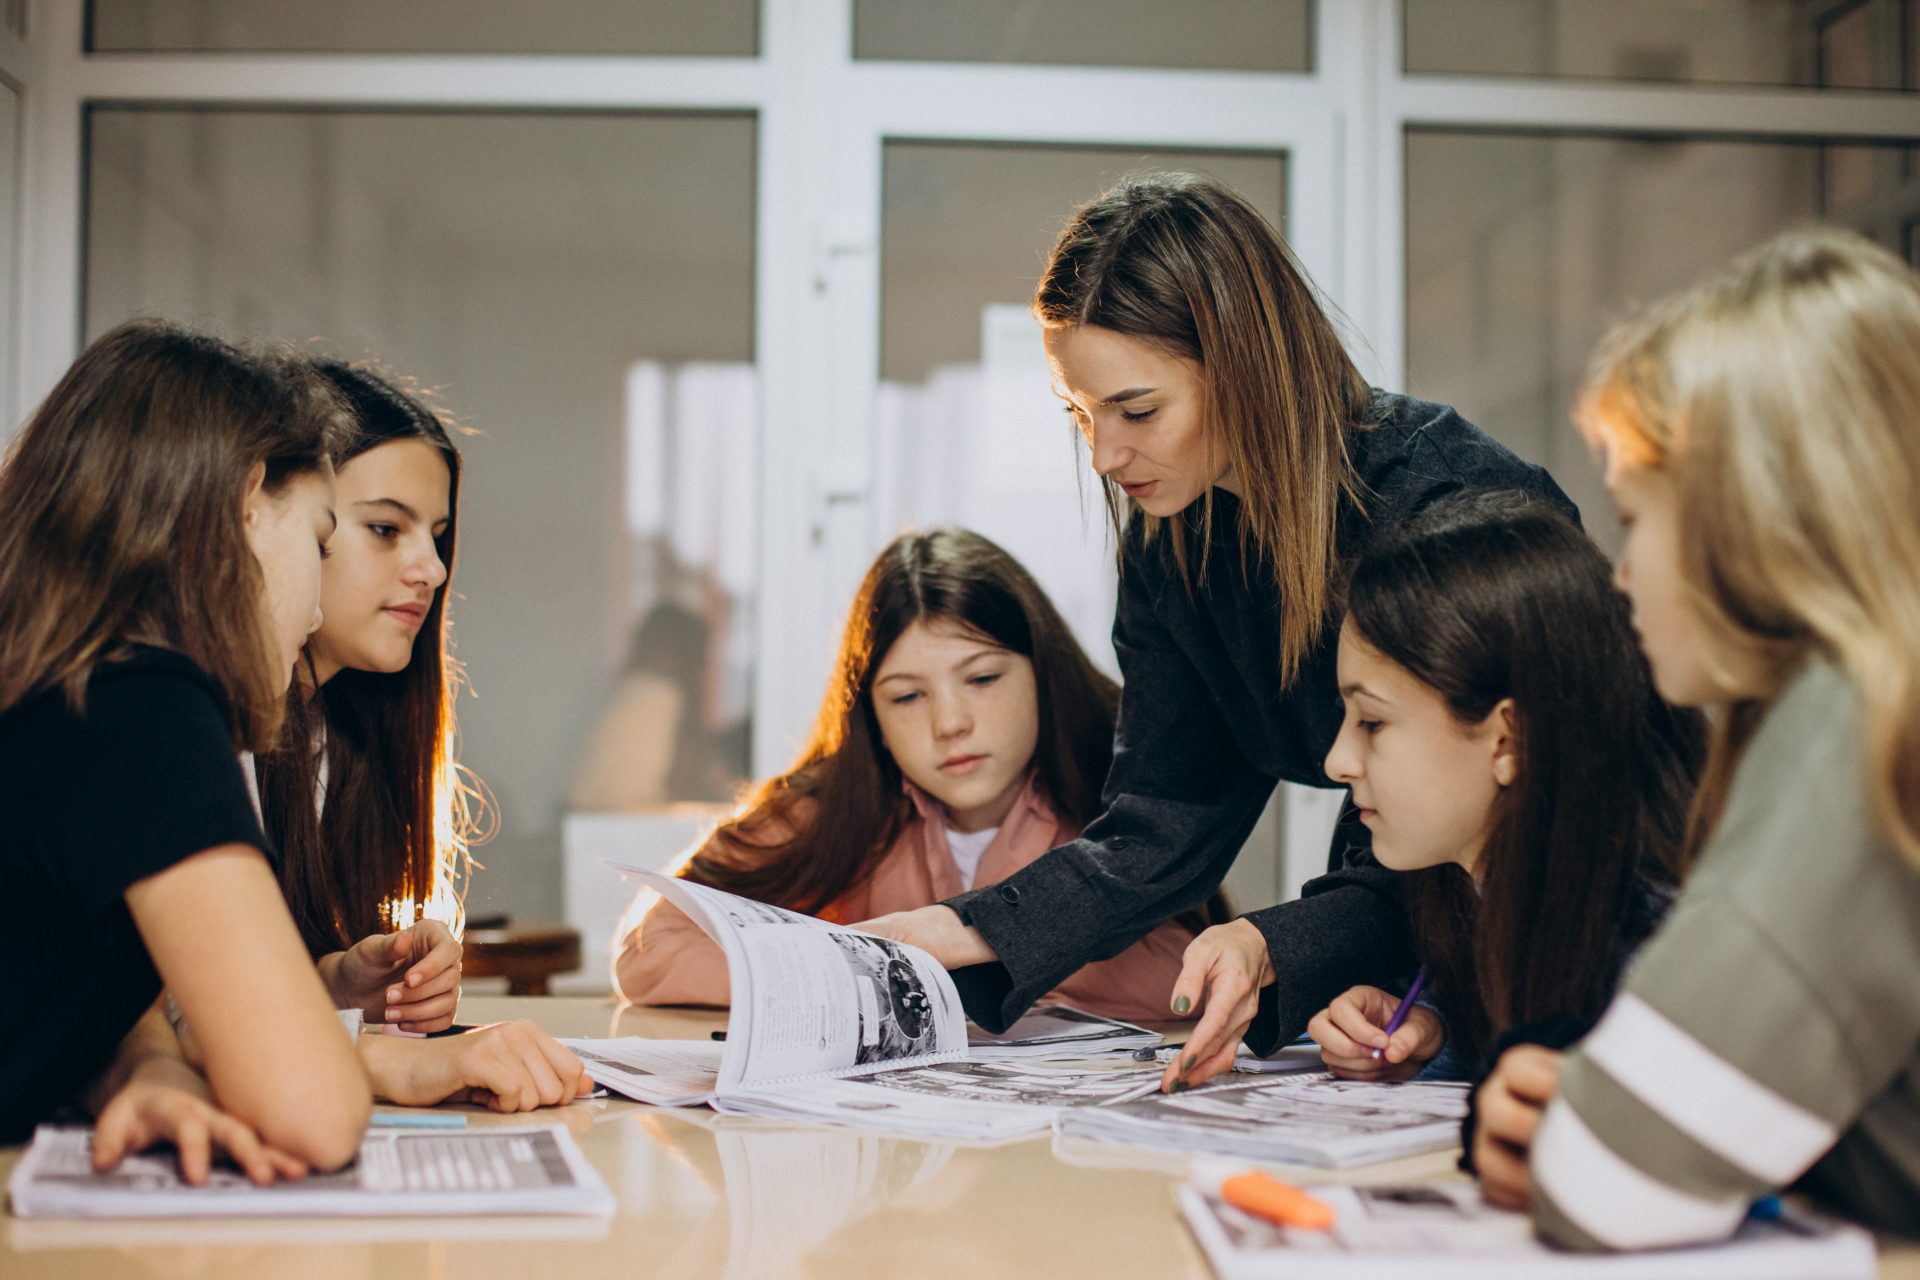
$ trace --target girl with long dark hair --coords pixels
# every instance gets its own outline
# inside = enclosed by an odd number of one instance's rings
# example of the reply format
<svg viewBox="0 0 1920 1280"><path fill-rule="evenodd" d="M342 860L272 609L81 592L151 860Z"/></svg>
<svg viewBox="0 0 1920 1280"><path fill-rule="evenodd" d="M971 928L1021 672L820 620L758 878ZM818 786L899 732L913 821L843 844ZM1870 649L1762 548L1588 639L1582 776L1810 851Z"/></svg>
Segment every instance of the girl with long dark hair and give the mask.
<svg viewBox="0 0 1920 1280"><path fill-rule="evenodd" d="M21 978L0 988L0 1142L18 1142L60 1105L77 1100L98 1115L92 1157L101 1169L156 1141L175 1142L188 1180L204 1182L216 1146L260 1182L344 1164L355 1154L370 1107L366 1078L328 1003L275 881L237 753L270 747L280 727L291 669L317 617L321 557L334 528L331 456L346 422L324 383L296 359L247 353L202 334L155 322L129 322L88 346L24 427L0 467L0 883L0 965ZM164 985L194 1032L199 1062L190 1065L158 1000Z"/></svg>
<svg viewBox="0 0 1920 1280"><path fill-rule="evenodd" d="M356 429L337 456L339 525L322 578L322 625L308 638L289 700L282 748L255 759L265 823L282 851L281 881L301 932L338 1007L360 1009L368 1021L420 1033L450 1027L459 996L461 899L467 863L465 794L452 759L455 669L448 652L446 605L456 545L460 456L439 416L388 378L362 365L323 360L316 368L353 413ZM508 1112L567 1102L588 1086L577 1057L530 1022L507 1022L461 1036L419 1041L364 1036L359 1046L377 1097L405 1105L428 1105L456 1096Z"/></svg>
<svg viewBox="0 0 1920 1280"><path fill-rule="evenodd" d="M753 788L737 816L722 825L679 872L701 883L841 922L920 907L959 892L996 883L1075 832L1099 807L1118 691L1091 663L1048 598L1023 567L990 540L964 529L902 534L874 560L849 613L835 669L810 740L792 769ZM727 974L720 950L672 905L658 900L626 937L614 966L618 988L636 1003L728 1004ZM1058 985L1057 996L1090 1011L1123 1017L1159 1017L1193 925L1169 921L1120 954L1087 966Z"/></svg>
<svg viewBox="0 0 1920 1280"><path fill-rule="evenodd" d="M1326 763L1328 777L1347 787L1381 865L1401 873L1429 1004L1420 1004L1390 1040L1384 1032L1401 998L1372 985L1353 988L1312 1019L1309 1028L1333 1072L1351 1078L1401 1078L1429 1066L1429 1075L1477 1076L1497 1038L1551 1033L1565 1043L1589 1029L1613 991L1625 957L1653 931L1676 887L1685 819L1705 743L1700 717L1672 709L1657 696L1605 558L1580 529L1549 509L1495 493L1436 511L1369 550L1352 570L1337 661L1345 718Z"/></svg>

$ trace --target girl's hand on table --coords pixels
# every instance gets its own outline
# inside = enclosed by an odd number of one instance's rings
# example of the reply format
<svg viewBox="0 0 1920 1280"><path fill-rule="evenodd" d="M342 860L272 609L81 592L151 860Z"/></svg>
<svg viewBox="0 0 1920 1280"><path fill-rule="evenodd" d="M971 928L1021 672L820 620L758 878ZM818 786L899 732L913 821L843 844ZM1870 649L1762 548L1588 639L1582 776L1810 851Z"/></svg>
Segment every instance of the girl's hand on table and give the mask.
<svg viewBox="0 0 1920 1280"><path fill-rule="evenodd" d="M178 1059L154 1058L141 1064L97 1116L92 1145L92 1167L101 1173L115 1168L124 1157L165 1141L175 1146L182 1175L190 1185L206 1185L215 1151L226 1153L256 1185L303 1178L309 1170L305 1162L269 1146L250 1126L216 1106L203 1076Z"/></svg>
<svg viewBox="0 0 1920 1280"><path fill-rule="evenodd" d="M1563 1054L1537 1045L1521 1045L1505 1051L1472 1102L1477 1114L1471 1155L1487 1201L1499 1207L1526 1212L1531 1206L1531 1176L1528 1162L1531 1143L1546 1106L1556 1094Z"/></svg>
<svg viewBox="0 0 1920 1280"><path fill-rule="evenodd" d="M362 1038L361 1047L376 1098L400 1106L430 1106L449 1101L482 1105L499 1112L515 1112L570 1103L594 1088L578 1057L531 1021L517 1020L482 1027L460 1035L417 1040L370 1036Z"/></svg>
<svg viewBox="0 0 1920 1280"><path fill-rule="evenodd" d="M1258 1008L1258 991L1276 979L1264 936L1248 920L1240 919L1204 930L1186 947L1181 974L1173 987L1171 1010L1176 1017L1189 1017L1204 1000L1204 1012L1187 1041L1163 1073L1162 1090L1173 1093L1201 1083L1230 1068Z"/></svg>
<svg viewBox="0 0 1920 1280"><path fill-rule="evenodd" d="M1390 1040L1384 1029L1401 1005L1401 998L1374 986L1357 986L1338 997L1308 1023L1307 1032L1320 1047L1322 1060L1336 1077L1360 1081L1403 1080L1414 1075L1443 1048L1446 1036L1440 1018L1430 1009L1416 1004ZM1375 1049L1385 1050L1375 1058Z"/></svg>

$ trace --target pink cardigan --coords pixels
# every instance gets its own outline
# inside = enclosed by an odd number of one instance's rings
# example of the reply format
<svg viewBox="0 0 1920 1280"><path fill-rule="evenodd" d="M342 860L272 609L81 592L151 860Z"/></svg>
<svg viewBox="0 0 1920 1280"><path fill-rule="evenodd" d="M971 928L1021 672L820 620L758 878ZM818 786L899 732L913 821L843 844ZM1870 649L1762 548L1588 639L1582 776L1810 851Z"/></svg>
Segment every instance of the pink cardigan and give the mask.
<svg viewBox="0 0 1920 1280"><path fill-rule="evenodd" d="M678 908L663 900L656 902L623 941L614 966L617 987L628 1000L638 1004L684 1004L724 1007L730 1003L728 975L722 950ZM949 845L940 805L909 785L915 812L867 881L854 887L819 915L841 924L934 904L964 891ZM1169 1000L1192 931L1170 920L1118 955L1086 965L1060 985L1051 997L1092 1012L1131 1021L1171 1021ZM975 887L996 883L1078 834L1078 828L1058 817L1030 779L980 860Z"/></svg>

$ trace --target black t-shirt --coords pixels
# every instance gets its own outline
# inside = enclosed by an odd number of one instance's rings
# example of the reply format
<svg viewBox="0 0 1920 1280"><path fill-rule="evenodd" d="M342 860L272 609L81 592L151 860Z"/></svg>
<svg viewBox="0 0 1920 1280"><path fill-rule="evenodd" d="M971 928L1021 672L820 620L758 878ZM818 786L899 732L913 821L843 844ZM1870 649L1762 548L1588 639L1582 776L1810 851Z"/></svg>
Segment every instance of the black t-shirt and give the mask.
<svg viewBox="0 0 1920 1280"><path fill-rule="evenodd" d="M110 1061L119 1043L160 991L161 983L124 901L125 889L206 849L232 844L268 847L243 778L219 691L199 667L178 653L141 647L125 660L100 664L90 681L81 715L56 690L34 695L0 716L0 1142L18 1142Z"/></svg>

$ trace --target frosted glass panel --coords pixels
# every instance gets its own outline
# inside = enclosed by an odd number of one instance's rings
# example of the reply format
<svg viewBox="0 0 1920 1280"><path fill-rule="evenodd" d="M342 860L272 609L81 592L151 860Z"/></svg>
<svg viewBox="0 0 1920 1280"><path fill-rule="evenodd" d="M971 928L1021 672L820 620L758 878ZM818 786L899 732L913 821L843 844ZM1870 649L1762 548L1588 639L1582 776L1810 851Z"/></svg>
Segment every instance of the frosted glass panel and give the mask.
<svg viewBox="0 0 1920 1280"><path fill-rule="evenodd" d="M1913 90L1917 84L1911 54L1919 5L1913 0L1857 0L1853 3L1808 3L1802 0L1453 0L1404 0L1405 68L1410 72L1587 78L1682 83L1780 85L1859 89Z"/></svg>
<svg viewBox="0 0 1920 1280"><path fill-rule="evenodd" d="M521 0L302 0L298 3L263 3L259 0L91 0L87 48L96 51L202 51L624 54L753 56L757 51L757 0L543 0L538 5Z"/></svg>
<svg viewBox="0 0 1920 1280"><path fill-rule="evenodd" d="M862 0L854 0L854 50L856 58L1285 71L1311 69L1311 0L1181 0L1177 7L1160 0Z"/></svg>
<svg viewBox="0 0 1920 1280"><path fill-rule="evenodd" d="M1902 176L1903 146L1745 143L1684 139L1413 132L1407 142L1407 348L1410 391L1457 406L1467 417L1555 473L1603 543L1617 540L1596 467L1568 420L1572 402L1596 342L1614 321L1788 226L1821 217L1852 226L1905 253L1920 201Z"/></svg>
<svg viewBox="0 0 1920 1280"><path fill-rule="evenodd" d="M474 907L503 903L522 914L557 915L561 818L570 808L637 809L725 795L747 766L750 625L755 601L753 266L754 119L743 115L548 115L99 109L90 117L85 318L91 334L134 314L162 314L233 334L287 340L353 358L369 356L416 380L465 425L460 555L450 616L474 696L461 699L462 758L497 796L503 835L480 853Z"/></svg>

